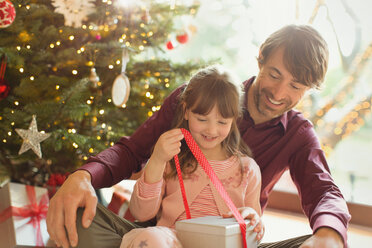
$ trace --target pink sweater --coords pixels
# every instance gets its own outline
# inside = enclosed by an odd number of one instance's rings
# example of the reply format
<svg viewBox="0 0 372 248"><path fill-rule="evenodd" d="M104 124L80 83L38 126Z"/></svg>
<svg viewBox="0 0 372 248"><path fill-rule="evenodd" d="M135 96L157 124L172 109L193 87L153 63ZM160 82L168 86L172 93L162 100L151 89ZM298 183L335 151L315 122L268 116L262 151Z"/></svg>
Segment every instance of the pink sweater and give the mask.
<svg viewBox="0 0 372 248"><path fill-rule="evenodd" d="M178 180L177 178L171 178L154 184L153 192L149 198L149 192L146 193L146 197L141 197L139 186L139 180L136 184L131 198L129 207L132 214L138 221L146 221L156 216L157 218L157 225L171 227L173 227L176 221L185 211ZM259 201L261 185L261 176L259 167L253 159L248 157L241 158L243 169L243 177L241 177L241 171L238 158L233 157L228 159L233 162L232 166L228 169L223 171L215 170L218 177L224 186L227 192L237 208L246 206L255 209L260 216L261 214L261 209ZM226 213L230 211L226 204L212 184L203 169L199 166L195 172L190 176L184 179L185 188L187 196L188 202L191 205L205 187L209 184L215 201L220 214ZM158 191L157 186L162 188ZM166 169L169 170L169 163Z"/></svg>

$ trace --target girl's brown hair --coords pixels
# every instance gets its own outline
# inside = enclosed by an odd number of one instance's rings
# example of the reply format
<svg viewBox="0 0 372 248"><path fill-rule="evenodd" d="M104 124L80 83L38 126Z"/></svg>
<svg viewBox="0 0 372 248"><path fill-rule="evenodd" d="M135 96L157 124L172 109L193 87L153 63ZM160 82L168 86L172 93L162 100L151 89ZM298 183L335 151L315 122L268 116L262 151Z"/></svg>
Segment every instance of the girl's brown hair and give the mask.
<svg viewBox="0 0 372 248"><path fill-rule="evenodd" d="M232 74L222 67L218 65L214 65L203 69L197 72L190 80L179 97L179 103L172 127L175 128L184 128L188 130L188 122L184 118L186 110L189 109L194 113L205 115L209 113L215 105L223 118L233 118L231 129L229 134L222 143L222 146L226 151L229 156L235 155L239 157L242 155L252 156L251 151L245 143L241 140L240 133L237 126L237 120L241 114L241 86L238 85ZM178 154L181 168L183 174L191 174L197 169L197 162L183 139L180 154ZM177 175L173 158L171 161L171 171L166 177L172 177Z"/></svg>

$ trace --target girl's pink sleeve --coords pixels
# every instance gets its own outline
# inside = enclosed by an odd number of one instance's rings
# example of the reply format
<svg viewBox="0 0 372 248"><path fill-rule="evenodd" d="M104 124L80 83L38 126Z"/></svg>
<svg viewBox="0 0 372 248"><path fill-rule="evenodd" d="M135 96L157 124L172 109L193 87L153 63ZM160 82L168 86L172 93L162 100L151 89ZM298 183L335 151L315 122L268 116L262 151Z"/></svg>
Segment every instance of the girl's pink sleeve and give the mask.
<svg viewBox="0 0 372 248"><path fill-rule="evenodd" d="M146 183L144 180L144 172L141 177L137 181L134 187L134 189L130 200L129 207L131 213L135 219L142 222L147 221L154 218L159 211L163 196L164 192L164 188L165 184L163 179L158 182L151 184Z"/></svg>

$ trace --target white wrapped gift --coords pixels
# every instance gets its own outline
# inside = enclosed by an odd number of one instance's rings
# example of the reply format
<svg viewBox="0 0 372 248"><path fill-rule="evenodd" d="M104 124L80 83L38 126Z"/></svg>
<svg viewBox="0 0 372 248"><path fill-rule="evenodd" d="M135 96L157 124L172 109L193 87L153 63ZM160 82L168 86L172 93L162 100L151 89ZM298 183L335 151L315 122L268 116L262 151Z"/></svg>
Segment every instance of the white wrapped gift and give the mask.
<svg viewBox="0 0 372 248"><path fill-rule="evenodd" d="M223 218L219 216L208 216L204 217L196 218L176 222L176 226L177 236L184 248L203 248L207 247L220 248L237 248L242 247L242 237L239 224L234 218ZM256 248L257 246L256 234L253 230L252 226L247 225L246 239L248 248ZM246 223L250 222L246 219Z"/></svg>
<svg viewBox="0 0 372 248"><path fill-rule="evenodd" d="M49 240L45 219L49 201L47 189L40 187L27 186L23 184L9 182L0 188L0 238L1 242L0 247L4 248L23 247L37 247L52 246L52 241Z"/></svg>

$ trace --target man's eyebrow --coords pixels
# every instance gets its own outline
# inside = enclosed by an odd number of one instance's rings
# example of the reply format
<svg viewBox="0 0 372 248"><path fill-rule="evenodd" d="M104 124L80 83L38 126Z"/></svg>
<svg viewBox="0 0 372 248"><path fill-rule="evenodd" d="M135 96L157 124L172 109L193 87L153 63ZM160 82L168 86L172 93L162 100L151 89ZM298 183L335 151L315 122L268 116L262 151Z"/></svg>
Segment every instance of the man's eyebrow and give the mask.
<svg viewBox="0 0 372 248"><path fill-rule="evenodd" d="M277 74L282 75L282 74L279 69L275 68L277 67L270 66L269 69L275 71Z"/></svg>

